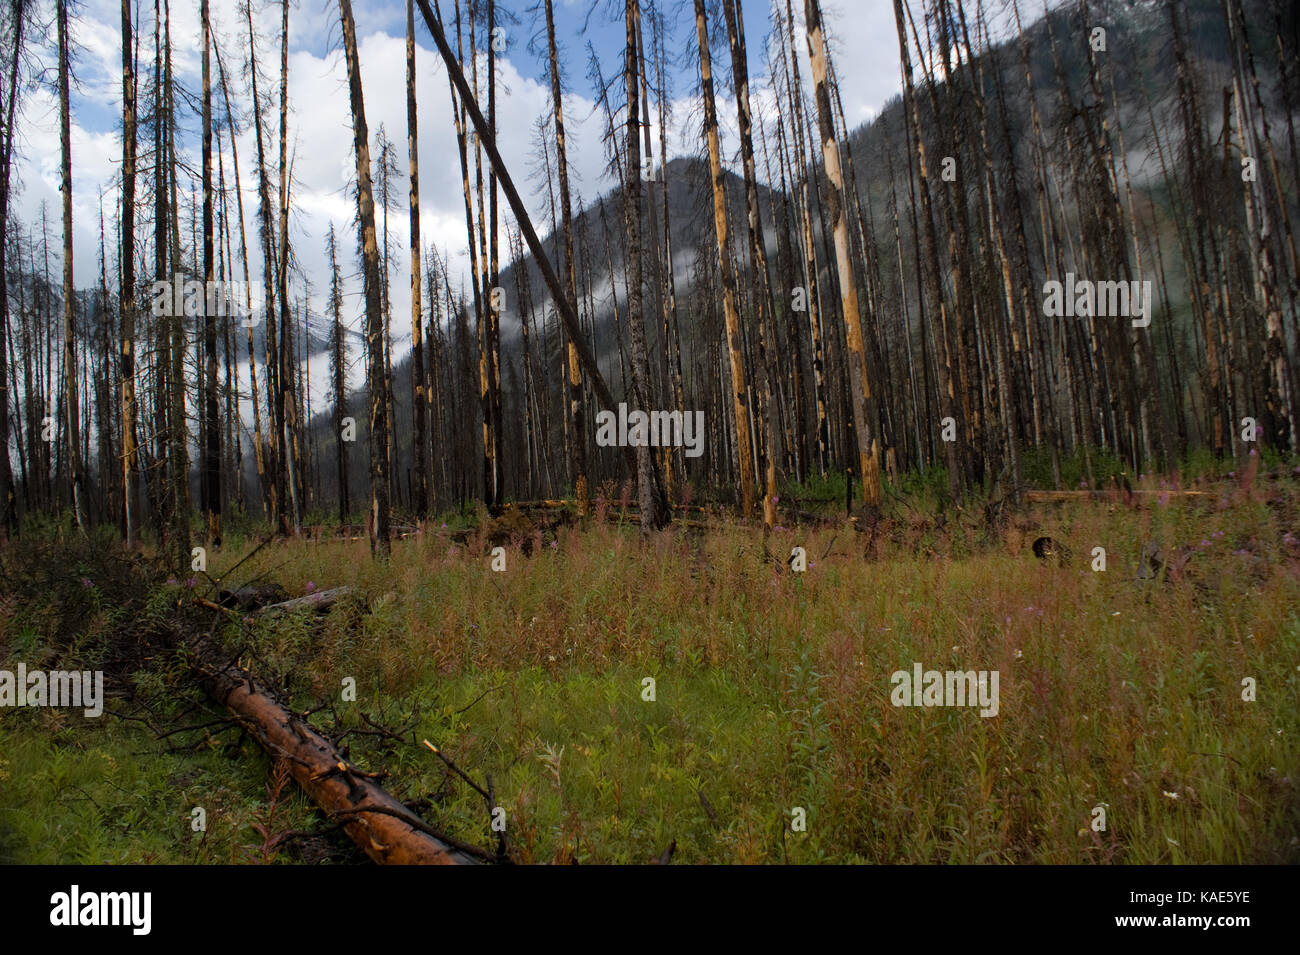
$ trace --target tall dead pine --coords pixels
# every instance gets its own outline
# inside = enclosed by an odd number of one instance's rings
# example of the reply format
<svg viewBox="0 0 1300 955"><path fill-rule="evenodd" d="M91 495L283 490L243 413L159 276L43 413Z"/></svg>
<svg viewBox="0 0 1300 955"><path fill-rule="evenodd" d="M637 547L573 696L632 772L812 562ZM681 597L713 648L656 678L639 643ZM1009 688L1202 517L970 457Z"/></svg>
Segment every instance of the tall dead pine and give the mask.
<svg viewBox="0 0 1300 955"><path fill-rule="evenodd" d="M549 65L554 117L562 235L564 245L563 276L567 293L573 301L577 302L577 290L573 239L572 212L561 86L552 0L545 0ZM567 408L569 417L571 461L575 495L580 515L586 513L589 495L587 471L583 392L580 365L576 342L566 334Z"/></svg>
<svg viewBox="0 0 1300 955"><path fill-rule="evenodd" d="M81 455L75 341L75 304L76 294L73 277L73 257L70 122L68 14L66 0L57 0L58 64L58 82L60 107L61 182L63 239L64 399L69 468L71 474L74 510L78 525L84 532L87 528L84 479Z"/></svg>
<svg viewBox="0 0 1300 955"><path fill-rule="evenodd" d="M137 464L136 431L135 359L134 350L135 328L135 187L137 150L135 60L133 44L133 20L130 0L121 0L123 118L123 149L120 242L120 287L119 298L120 320L122 462L125 539L128 549L134 549L138 534L136 479Z"/></svg>
<svg viewBox="0 0 1300 955"><path fill-rule="evenodd" d="M775 400L775 316L759 202L752 132L752 121L743 16L739 0L722 0L732 63L745 190L750 257L759 323L759 338L763 369L763 421L766 439L765 488L763 503L763 517L766 528L775 526L777 490L776 486L777 460L780 451Z"/></svg>
<svg viewBox="0 0 1300 955"><path fill-rule="evenodd" d="M411 278L410 283L412 338L412 385L414 425L415 509L417 519L423 520L427 514L428 494L429 449L427 443L427 404L425 398L425 372L423 351L420 243L420 221L418 141L413 0L406 0L406 57L408 149Z"/></svg>
<svg viewBox="0 0 1300 955"><path fill-rule="evenodd" d="M383 320L380 298L380 279L373 196L370 175L370 155L354 20L350 0L339 0L339 6L352 112L357 181L358 216L363 264L364 295L366 310L366 334L370 387L370 411L369 415L371 504L369 527L372 554L387 559L391 546L389 535L390 513L388 474L388 435L383 392L384 371Z"/></svg>
<svg viewBox="0 0 1300 955"><path fill-rule="evenodd" d="M652 397L644 314L641 212L641 150L640 129L638 31L639 9L637 0L627 0L625 7L626 44L625 53L625 80L627 99L627 173L624 184L624 208L627 237L628 310L632 349L632 390L637 406L649 414ZM667 503L654 457L647 444L636 447L637 470L641 528L643 535L666 524L669 518Z"/></svg>
<svg viewBox="0 0 1300 955"><path fill-rule="evenodd" d="M828 71L829 54L818 0L805 0L807 39L813 75L824 163L827 176L826 202L833 232L848 352L850 401L858 446L863 503L871 508L881 504L879 465L880 450L869 413L868 403L872 396L859 307L856 279L853 267L844 188L830 97Z"/></svg>
<svg viewBox="0 0 1300 955"><path fill-rule="evenodd" d="M742 335L740 326L738 292L729 243L724 174L721 164L717 119L709 42L707 16L704 0L694 0L705 130L708 147L712 189L714 222L723 297L723 309L731 369L732 401L740 478L743 517L754 515L756 492L750 422L750 401L745 377Z"/></svg>
<svg viewBox="0 0 1300 955"><path fill-rule="evenodd" d="M215 547L221 544L222 534L221 440L217 381L217 330L213 296L207 295L205 290L203 314L204 445L202 449L200 476L208 542ZM203 265L205 289L210 289L214 280L212 141L212 106L210 60L210 21L208 0L202 0L200 11L202 38L202 113Z"/></svg>

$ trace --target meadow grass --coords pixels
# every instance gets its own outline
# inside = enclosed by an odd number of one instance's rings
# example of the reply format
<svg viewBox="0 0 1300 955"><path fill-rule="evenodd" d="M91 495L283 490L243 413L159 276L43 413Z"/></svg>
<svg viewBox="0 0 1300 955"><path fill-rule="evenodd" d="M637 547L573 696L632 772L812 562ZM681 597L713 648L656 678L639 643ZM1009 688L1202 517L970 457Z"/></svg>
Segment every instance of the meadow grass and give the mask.
<svg viewBox="0 0 1300 955"><path fill-rule="evenodd" d="M760 529L729 524L652 536L610 519L516 540L506 548L506 571L493 573L484 534L457 545L435 522L395 545L388 565L370 560L367 542L286 541L261 550L237 575L279 580L292 595L349 584L360 594L319 620L306 614L226 624L226 637L256 672L277 677L298 709L334 701L312 721L344 738L357 765L389 774L384 784L439 829L486 848L495 842L484 800L418 742L427 739L482 784L490 773L496 805L504 809L511 857L520 862L643 863L674 841L678 862L1063 863L1256 863L1300 860L1300 542L1294 538L1297 490L1286 481L1248 496L1225 485L1207 499L1038 506L1000 525L914 509L876 528ZM267 810L267 760L232 732L172 751L138 722L44 711L0 711L0 859L7 861L240 861L257 857ZM894 707L891 672L925 669L999 671L1000 709ZM177 660L145 662L132 676L137 697L154 701L156 724L209 720ZM38 650L52 610L7 602L0 618L0 659ZM1182 574L1134 579L1144 543L1195 551ZM277 803L277 827L319 833L328 826L291 787ZM1040 532L1067 543L1075 555L1064 567L1035 560L1028 545ZM243 542L209 558L215 575L252 549ZM806 548L808 570L795 575L785 561L794 546ZM191 807L207 808L208 832L191 831ZM186 591L181 582L160 588L162 604ZM1093 547L1106 548L1106 572L1093 571ZM345 679L355 680L356 702L341 699ZM1256 700L1243 700L1243 679L1255 680ZM373 726L401 730L399 742ZM799 806L806 828L791 828Z"/></svg>

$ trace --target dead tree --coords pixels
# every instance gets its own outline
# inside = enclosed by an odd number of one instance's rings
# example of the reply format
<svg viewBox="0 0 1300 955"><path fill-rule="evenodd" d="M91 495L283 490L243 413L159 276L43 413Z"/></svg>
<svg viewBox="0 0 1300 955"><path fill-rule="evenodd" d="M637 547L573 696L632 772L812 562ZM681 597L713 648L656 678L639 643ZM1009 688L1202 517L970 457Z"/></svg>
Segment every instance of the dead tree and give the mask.
<svg viewBox="0 0 1300 955"><path fill-rule="evenodd" d="M631 331L633 396L637 406L648 414L652 404L651 386L643 309L643 278L641 232L641 207L640 110L639 106L637 38L639 15L638 0L627 0L625 7L626 45L624 72L627 98L627 157L628 171L624 185L624 216L627 235L628 309ZM670 515L658 468L647 440L636 448L640 519L643 536L669 523Z"/></svg>
<svg viewBox="0 0 1300 955"><path fill-rule="evenodd" d="M63 244L63 292L64 344L63 348L64 408L67 424L67 445L75 515L78 526L84 531L88 530L80 432L76 363L75 290L73 272L73 257L70 124L68 15L66 0L57 0L58 56L58 83L60 103L60 132ZM7 443L2 452L8 455Z"/></svg>
<svg viewBox="0 0 1300 955"><path fill-rule="evenodd" d="M878 508L882 500L879 474L880 450L868 408L872 395L860 315L856 279L852 263L843 178L835 134L828 82L828 66L829 54L818 0L805 0L807 39L812 69L824 161L827 177L826 201L833 231L849 361L849 395L858 447L859 468L864 505Z"/></svg>
<svg viewBox="0 0 1300 955"><path fill-rule="evenodd" d="M731 369L731 401L735 422L735 436L741 485L742 515L747 518L753 515L756 501L754 458L751 440L750 417L751 403L746 382L738 292L729 242L724 173L721 162L705 0L695 0L694 4L699 55L705 131L708 146L715 232L722 288L723 307Z"/></svg>
<svg viewBox="0 0 1300 955"><path fill-rule="evenodd" d="M222 537L221 439L217 385L216 301L221 301L223 311L226 295L214 296L208 293L214 281L212 147L212 106L210 66L210 25L208 0L202 0L200 11L202 35L202 128L203 247L204 297L203 350L204 392L203 415L205 425L200 474L206 522L207 541L213 546L220 546Z"/></svg>
<svg viewBox="0 0 1300 955"><path fill-rule="evenodd" d="M750 260L758 321L760 362L763 367L762 415L767 445L765 467L766 484L763 507L764 525L770 529L776 524L776 490L777 458L780 453L775 396L776 374L774 358L775 330L774 305L759 204L752 130L752 121L743 16L740 4L734 0L722 0L732 63L746 202Z"/></svg>
<svg viewBox="0 0 1300 955"><path fill-rule="evenodd" d="M429 489L428 482L429 456L422 331L422 295L420 248L420 222L418 140L413 0L406 0L406 56L410 237L411 275L410 282L412 339L412 394L414 425L415 509L417 520L423 520L427 513Z"/></svg>
<svg viewBox="0 0 1300 955"><path fill-rule="evenodd" d="M122 192L120 228L120 288L119 292L122 455L123 496L125 537L127 549L134 549L138 536L138 526L136 476L138 455L136 445L135 342L135 187L137 150L136 127L136 93L133 19L130 0L121 1L123 120Z"/></svg>
<svg viewBox="0 0 1300 955"><path fill-rule="evenodd" d="M382 337L383 321L380 299L380 280L373 197L370 176L370 157L357 44L350 0L338 0L349 81L350 103L353 121L357 182L358 219L363 266L364 292L367 318L366 333L370 379L370 412L369 416L371 503L369 525L372 554L387 559L391 550L389 489L387 468L389 439L382 392L384 376Z"/></svg>
<svg viewBox="0 0 1300 955"><path fill-rule="evenodd" d="M577 292L570 189L562 98L552 0L545 0L549 66L555 128L557 163L560 197L560 213L564 254L563 265L566 290L571 300L577 302ZM570 464L574 482L574 491L580 515L586 513L589 494L587 472L584 409L581 370L576 343L566 335L566 366L567 406L570 435Z"/></svg>
<svg viewBox="0 0 1300 955"><path fill-rule="evenodd" d="M347 411L347 394L346 373L347 359L342 315L343 297L342 282L338 264L334 227L331 222L327 238L327 255L330 272L329 302L328 306L331 318L330 349L330 369L334 414L337 474L339 486L338 512L340 524L348 522L350 511L350 499L347 460L347 443L344 439L344 421Z"/></svg>

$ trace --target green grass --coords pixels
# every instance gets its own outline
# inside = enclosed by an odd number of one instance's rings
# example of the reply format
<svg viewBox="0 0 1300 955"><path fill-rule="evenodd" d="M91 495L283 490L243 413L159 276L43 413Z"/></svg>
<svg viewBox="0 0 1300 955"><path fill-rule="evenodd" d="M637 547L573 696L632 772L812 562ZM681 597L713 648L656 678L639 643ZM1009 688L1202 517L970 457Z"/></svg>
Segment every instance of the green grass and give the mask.
<svg viewBox="0 0 1300 955"><path fill-rule="evenodd" d="M31 710L5 715L0 732L0 864L235 863L253 861L252 851L261 841L251 828L263 810L266 761L253 744L245 742L237 754L207 747L182 754L166 753L150 736L116 720L70 720ZM310 803L298 791L286 790L287 810L298 825L309 825ZM193 830L192 808L201 806L207 814L205 833Z"/></svg>
<svg viewBox="0 0 1300 955"><path fill-rule="evenodd" d="M267 571L292 593L353 583L364 595L315 624L306 616L227 626L227 637L262 674L285 674L295 707L335 702L312 718L321 727L367 728L362 716L403 731L409 743L350 734L351 758L363 768L389 772L385 785L441 830L486 848L494 842L484 801L418 742L427 739L483 784L488 774L505 813L512 856L519 862L647 863L675 839L677 862L1231 863L1300 861L1300 545L1293 541L1297 493L1285 480L1248 499L1225 485L1212 497L1129 509L1102 504L1039 508L1001 528L924 516L888 522L873 535L846 529L775 531L765 546L758 530L721 525L702 536L678 533L642 544L635 529L597 523L562 531L526 558L518 544L508 548L506 573L490 572L485 541L454 546L433 521L420 537L396 543L389 566L371 562L366 542L287 542L265 549L239 570L240 579ZM177 753L155 739L140 723L5 710L0 713L0 861L240 861L262 841L252 827L266 813L268 761L235 734ZM1000 714L982 719L974 708L894 708L890 673L924 668L1000 671ZM138 697L160 700L157 725L207 720L177 661L149 661L136 674ZM10 603L0 615L0 655L26 659L61 632L49 605ZM1144 540L1197 550L1181 578L1144 582L1132 579ZM291 787L279 805L278 828L323 830L326 824ZM1069 543L1075 559L1066 567L1040 565L1027 546L1041 532ZM794 576L783 562L795 545L807 548L809 571ZM243 546L209 556L214 575L247 553ZM190 832L189 810L210 806L207 836ZM1107 572L1091 571L1092 547L1106 547ZM340 701L344 678L356 679L357 702ZM1257 681L1257 701L1242 701L1243 678ZM1107 830L1090 829L1096 806L1105 808ZM791 829L795 807L805 810L806 831ZM644 679L655 679L655 701L643 700ZM152 598L165 606L184 584ZM83 635L81 654L101 644Z"/></svg>

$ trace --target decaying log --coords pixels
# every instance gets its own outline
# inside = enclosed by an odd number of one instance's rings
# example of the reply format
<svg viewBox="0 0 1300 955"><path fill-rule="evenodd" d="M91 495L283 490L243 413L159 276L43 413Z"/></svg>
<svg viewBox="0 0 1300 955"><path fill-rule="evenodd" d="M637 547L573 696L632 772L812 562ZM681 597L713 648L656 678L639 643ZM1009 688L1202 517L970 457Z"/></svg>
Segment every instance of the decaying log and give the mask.
<svg viewBox="0 0 1300 955"><path fill-rule="evenodd" d="M223 590L219 591L218 600L223 607L244 611L254 610L287 600L290 596L280 585L272 583L258 586L245 586L233 592Z"/></svg>
<svg viewBox="0 0 1300 955"><path fill-rule="evenodd" d="M1118 492L1108 489L1103 490L1030 490L1025 492L1025 501L1032 503L1058 503L1077 500L1116 500ZM1194 490L1135 490L1128 492L1134 497L1194 497L1207 496L1209 492Z"/></svg>
<svg viewBox="0 0 1300 955"><path fill-rule="evenodd" d="M606 516L606 522L612 524L625 523L631 525L640 526L641 519L639 514L629 513L611 513ZM678 520L673 523L677 527L695 531L705 531L711 529L711 525L701 521Z"/></svg>
<svg viewBox="0 0 1300 955"><path fill-rule="evenodd" d="M260 612L267 615L304 609L313 609L319 612L327 610L340 599L354 592L356 588L349 586L344 586L337 588L317 592L301 597L287 600L265 606Z"/></svg>
<svg viewBox="0 0 1300 955"><path fill-rule="evenodd" d="M374 861L381 864L471 864L478 861L472 853L481 851L449 844L445 837L436 836L421 819L346 760L331 743L273 699L247 671L224 659L212 638L185 639L185 635L174 635L189 648L195 672L209 694L242 723L271 756L285 759L297 784L330 818L339 820L349 837Z"/></svg>
<svg viewBox="0 0 1300 955"><path fill-rule="evenodd" d="M507 509L516 509L521 511L566 509L578 507L576 501L565 499L544 499L533 501L516 501L508 505ZM677 511L706 512L710 509L706 505L676 503L671 505L672 509ZM606 500L608 506L626 507L630 509L640 508L639 501L629 500L626 505L616 500L612 501Z"/></svg>

